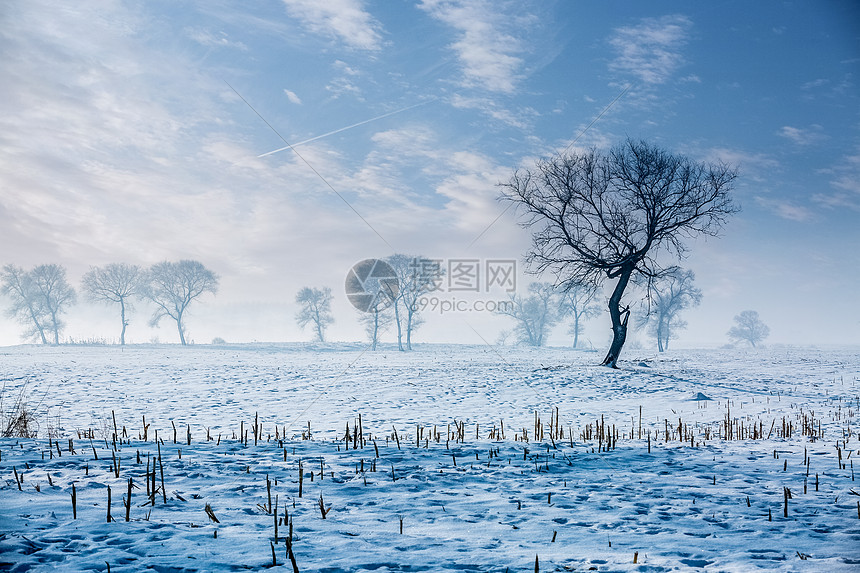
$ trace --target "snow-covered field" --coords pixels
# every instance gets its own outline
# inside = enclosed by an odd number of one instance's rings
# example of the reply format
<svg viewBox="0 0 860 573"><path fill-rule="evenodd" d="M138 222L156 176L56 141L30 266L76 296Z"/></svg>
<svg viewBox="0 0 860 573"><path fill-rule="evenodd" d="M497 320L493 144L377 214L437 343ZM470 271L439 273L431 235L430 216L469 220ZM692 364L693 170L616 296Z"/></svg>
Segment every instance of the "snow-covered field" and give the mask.
<svg viewBox="0 0 860 573"><path fill-rule="evenodd" d="M423 345L410 354L388 349L368 353L359 345L249 345L245 346L17 347L0 349L0 374L6 411L23 387L39 424L38 439L0 438L0 571L235 571L272 566L294 570L286 549L289 536L298 571L585 571L750 570L853 571L860 569L860 483L854 481L860 387L860 351L777 348L754 351L672 351L657 357L629 350L619 371L598 367L600 354L560 350ZM130 479L133 486L127 522L125 500Z"/></svg>

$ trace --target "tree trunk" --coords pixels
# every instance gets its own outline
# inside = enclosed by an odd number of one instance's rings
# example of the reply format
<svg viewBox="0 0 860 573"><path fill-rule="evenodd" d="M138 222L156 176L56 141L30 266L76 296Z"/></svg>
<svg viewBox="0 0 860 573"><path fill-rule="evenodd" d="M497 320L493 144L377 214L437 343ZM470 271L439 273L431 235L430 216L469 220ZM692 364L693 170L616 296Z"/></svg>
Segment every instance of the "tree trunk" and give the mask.
<svg viewBox="0 0 860 573"><path fill-rule="evenodd" d="M182 315L180 314L176 321L180 338L180 340L182 345L187 345L186 340L184 336L184 330L182 324Z"/></svg>
<svg viewBox="0 0 860 573"><path fill-rule="evenodd" d="M397 333L398 347L399 351L405 351L402 342L402 331L400 317L399 306L399 299L396 299L394 304L395 316L395 320L397 327Z"/></svg>
<svg viewBox="0 0 860 573"><path fill-rule="evenodd" d="M578 346L578 342L580 318L580 314L574 311L574 336L573 347L575 350Z"/></svg>
<svg viewBox="0 0 860 573"><path fill-rule="evenodd" d="M28 305L30 312L31 317L38 332L40 336L42 344L47 345L48 341L44 331L44 329L34 311L32 307Z"/></svg>
<svg viewBox="0 0 860 573"><path fill-rule="evenodd" d="M54 340L53 345L59 345L59 327L57 319L56 312L52 311L51 314L53 331L54 335Z"/></svg>
<svg viewBox="0 0 860 573"><path fill-rule="evenodd" d="M324 335L321 324L322 319L320 315L319 310L316 310L314 315L315 319L314 320L317 332L318 340L320 342L324 342Z"/></svg>
<svg viewBox="0 0 860 573"><path fill-rule="evenodd" d="M375 351L377 347L378 333L378 327L379 311L375 309L374 314L374 319L372 335L372 345L371 350Z"/></svg>
<svg viewBox="0 0 860 573"><path fill-rule="evenodd" d="M658 352L664 352L664 342L663 344L664 336L664 329L665 329L661 316L658 320L657 330L656 335L658 346Z"/></svg>
<svg viewBox="0 0 860 573"><path fill-rule="evenodd" d="M617 368L617 362L626 339L628 322L630 313L629 306L622 310L620 306L621 299L631 277L634 267L632 266L623 267L617 283L608 304L612 323L613 339L609 350L601 365L607 366L613 368Z"/></svg>
<svg viewBox="0 0 860 573"><path fill-rule="evenodd" d="M122 331L121 332L121 345L125 345L125 336L127 324L125 310L124 298L120 298L121 310Z"/></svg>
<svg viewBox="0 0 860 573"><path fill-rule="evenodd" d="M406 337L406 342L407 350L412 351L411 340L411 335L413 326L412 321L414 313L411 309L407 308L407 314Z"/></svg>

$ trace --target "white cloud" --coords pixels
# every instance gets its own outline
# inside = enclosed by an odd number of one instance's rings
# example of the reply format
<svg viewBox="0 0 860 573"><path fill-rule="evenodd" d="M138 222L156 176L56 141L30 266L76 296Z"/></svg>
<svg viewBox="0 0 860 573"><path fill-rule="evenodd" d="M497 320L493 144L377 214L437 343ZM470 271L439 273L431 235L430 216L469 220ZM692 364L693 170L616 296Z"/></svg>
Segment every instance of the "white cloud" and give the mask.
<svg viewBox="0 0 860 573"><path fill-rule="evenodd" d="M230 40L227 34L222 32L216 35L208 30L193 28L189 28L185 31L191 39L204 46L209 47L225 47L238 49L243 51L247 51L247 46L243 43L239 41L234 41Z"/></svg>
<svg viewBox="0 0 860 573"><path fill-rule="evenodd" d="M821 170L820 173L831 176L830 185L837 190L829 193L820 193L813 196L815 201L827 207L839 209L846 208L856 211L860 211L860 150L852 155L846 155L830 168Z"/></svg>
<svg viewBox="0 0 860 573"><path fill-rule="evenodd" d="M358 78L362 73L340 60L336 60L332 66L339 75L330 81L326 86L326 90L332 93L335 99L343 95L348 94L358 97L361 95L361 90L355 83L354 78Z"/></svg>
<svg viewBox="0 0 860 573"><path fill-rule="evenodd" d="M812 199L818 203L828 208L835 209L849 209L855 211L860 212L860 197L854 194L837 192L835 193L822 193L813 195Z"/></svg>
<svg viewBox="0 0 860 573"><path fill-rule="evenodd" d="M823 131L822 125L813 125L806 129L789 126L784 126L776 133L781 137L787 139L796 145L801 146L808 146L819 142L827 138Z"/></svg>
<svg viewBox="0 0 860 573"><path fill-rule="evenodd" d="M760 196L756 198L756 202L760 205L783 219L799 222L808 222L814 218L813 212L808 208L789 200L769 198Z"/></svg>
<svg viewBox="0 0 860 573"><path fill-rule="evenodd" d="M354 76L360 75L360 72L347 64L347 63L341 60L334 60L333 67L341 72L345 75Z"/></svg>
<svg viewBox="0 0 860 573"><path fill-rule="evenodd" d="M637 25L617 28L609 42L618 55L610 64L610 69L626 75L632 75L645 84L660 84L666 82L684 62L681 50L686 44L692 23L685 15L670 15L659 18L644 18Z"/></svg>
<svg viewBox="0 0 860 573"><path fill-rule="evenodd" d="M803 135L803 131L800 129L788 126L784 126L778 133L781 137L787 138L797 144L802 144L807 143Z"/></svg>
<svg viewBox="0 0 860 573"><path fill-rule="evenodd" d="M143 265L167 258L197 258L232 281L251 268L265 268L278 277L269 286L256 281L246 285L247 291L220 294L240 298L280 287L277 264L283 257L283 246L337 235L353 245L370 236L360 223L350 226L352 213L331 209L332 195L300 160L287 154L266 162L255 157L259 142L249 143L230 115L242 101L223 98L223 83L201 75L194 60L182 53L161 51L165 46L146 44L147 34L130 34L116 23L146 27L120 6L108 10L100 3L80 3L59 13L52 4L29 1L19 4L15 27L2 20L0 76L8 79L1 96L16 112L0 115L0 263L28 265L55 261L69 266L71 280L89 265L122 260ZM337 172L336 157L322 149L303 148L303 155L324 173Z"/></svg>
<svg viewBox="0 0 860 573"><path fill-rule="evenodd" d="M818 78L818 79L807 82L802 84L801 89L805 90L809 90L815 88L824 86L830 83L829 79L822 78Z"/></svg>
<svg viewBox="0 0 860 573"><path fill-rule="evenodd" d="M435 18L456 30L459 38L450 46L456 53L461 65L464 77L462 83L463 87L480 88L493 92L508 93L514 92L521 77L522 59L519 55L523 50L520 40L504 30L515 18L511 15L506 16L499 12L500 3L491 3L484 0L423 0L419 7Z"/></svg>
<svg viewBox="0 0 860 573"><path fill-rule="evenodd" d="M283 91L287 97L290 102L298 105L302 105L302 101L296 93L288 89L284 89Z"/></svg>
<svg viewBox="0 0 860 573"><path fill-rule="evenodd" d="M456 108L477 110L490 117L509 126L524 130L530 127L529 120L537 116L539 113L532 108L526 108L517 112L512 111L501 106L490 98L466 97L456 93L451 99L451 105Z"/></svg>
<svg viewBox="0 0 860 573"><path fill-rule="evenodd" d="M350 81L345 77L339 77L332 80L326 85L326 89L333 94L334 99L342 96L346 94L351 94L357 96L361 95L361 90L357 85Z"/></svg>
<svg viewBox="0 0 860 573"><path fill-rule="evenodd" d="M381 24L371 16L363 7L363 3L359 0L283 0L289 15L300 20L311 30L316 33L336 37L352 48L371 51L377 51L382 47Z"/></svg>
<svg viewBox="0 0 860 573"><path fill-rule="evenodd" d="M711 148L699 154L705 161L725 163L738 169L742 177L758 182L772 180L773 172L780 169L780 164L777 160L765 153L755 153L742 149L720 148Z"/></svg>

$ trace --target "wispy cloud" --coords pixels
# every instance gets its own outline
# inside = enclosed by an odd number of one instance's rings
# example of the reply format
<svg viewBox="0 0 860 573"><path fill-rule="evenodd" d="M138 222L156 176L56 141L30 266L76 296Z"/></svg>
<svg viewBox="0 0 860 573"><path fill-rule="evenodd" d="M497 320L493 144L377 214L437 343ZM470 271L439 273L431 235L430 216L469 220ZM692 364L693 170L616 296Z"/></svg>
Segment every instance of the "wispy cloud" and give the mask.
<svg viewBox="0 0 860 573"><path fill-rule="evenodd" d="M349 94L356 96L360 96L361 90L357 85L344 76L343 76L332 79L326 86L327 90L332 93L334 100L344 95Z"/></svg>
<svg viewBox="0 0 860 573"><path fill-rule="evenodd" d="M830 185L836 190L829 193L818 193L812 197L815 201L827 207L840 209L845 208L860 212L860 149L853 154L842 157L836 164L829 168L821 170L820 173L831 176Z"/></svg>
<svg viewBox="0 0 860 573"><path fill-rule="evenodd" d="M351 48L373 51L377 51L382 48L381 24L366 11L361 0L283 0L289 15L298 19L314 33L338 38Z"/></svg>
<svg viewBox="0 0 860 573"><path fill-rule="evenodd" d="M186 33L191 39L200 44L207 47L222 47L238 49L243 51L247 51L247 47L243 42L231 40L225 32L215 34L208 30L196 28L187 28Z"/></svg>
<svg viewBox="0 0 860 573"><path fill-rule="evenodd" d="M692 22L684 15L668 15L660 18L644 18L636 25L616 28L609 42L618 55L610 64L610 69L625 75L632 75L645 84L663 84L684 64L684 58L681 51L687 42Z"/></svg>
<svg viewBox="0 0 860 573"><path fill-rule="evenodd" d="M334 100L344 95L349 94L356 96L360 96L361 90L354 80L361 75L361 72L340 60L336 60L332 66L338 75L334 78L326 85L326 89L333 94Z"/></svg>
<svg viewBox="0 0 860 573"><path fill-rule="evenodd" d="M509 167L500 165L491 158L481 153L446 144L430 126L418 124L379 132L371 138L373 146L359 167L344 177L340 184L357 192L363 205L384 221L385 229L394 234L394 240L418 241L418 251L440 253L464 248L499 212L497 182L510 175ZM415 221L421 221L420 232L416 234ZM510 237L505 233L498 241L507 241Z"/></svg>
<svg viewBox="0 0 860 573"><path fill-rule="evenodd" d="M856 194L837 192L835 193L822 193L813 195L812 199L823 206L832 209L849 209L853 211L860 212L860 198Z"/></svg>
<svg viewBox="0 0 860 573"><path fill-rule="evenodd" d="M456 108L477 110L490 117L500 122L516 128L526 130L530 125L530 120L539 115L537 111L532 108L526 108L516 111L510 110L500 105L495 101L489 98L475 97L467 97L456 93L449 102Z"/></svg>
<svg viewBox="0 0 860 573"><path fill-rule="evenodd" d="M829 84L831 80L824 78L818 78L818 79L807 82L801 85L801 89L808 90L824 86Z"/></svg>
<svg viewBox="0 0 860 573"><path fill-rule="evenodd" d="M221 83L201 75L192 58L167 46L146 43L146 34L134 35L118 24L146 26L122 6L82 2L58 13L52 3L21 2L15 26L0 15L0 49L6 56L0 60L0 75L8 80L2 91L15 112L0 116L0 260L27 265L58 260L70 264L72 274L88 265L120 260L147 265L163 258L192 257L207 261L227 278L280 255L271 247L274 239L287 245L298 232L329 234L344 222L311 221L302 211L306 195L285 191L284 180L305 191L320 186L304 164L282 160L275 164L253 159L255 144L241 143L242 133L231 120L231 104L219 100ZM324 203L330 196L317 192L310 200ZM322 155L312 157L323 169L329 166ZM356 226L344 231L361 236L364 231ZM243 245L230 238L242 233Z"/></svg>
<svg viewBox="0 0 860 573"><path fill-rule="evenodd" d="M755 200L758 204L781 218L792 221L801 222L808 222L814 218L813 212L808 208L789 200L758 196Z"/></svg>
<svg viewBox="0 0 860 573"><path fill-rule="evenodd" d="M302 105L302 101L296 93L288 89L284 89L283 91L286 96L290 102L298 105Z"/></svg>
<svg viewBox="0 0 860 573"><path fill-rule="evenodd" d="M523 60L519 55L523 50L520 40L505 31L516 17L503 15L499 9L501 4L488 2L484 0L423 0L419 7L456 31L458 38L450 47L457 55L464 76L462 82L464 87L485 89L492 92L513 93L522 75Z"/></svg>
<svg viewBox="0 0 860 573"><path fill-rule="evenodd" d="M498 194L498 182L511 175L509 168L498 165L482 154L464 151L453 153L448 159L449 176L438 184L436 192L447 199L445 210L458 230L474 237L481 233L492 221L500 210L497 200Z"/></svg>
<svg viewBox="0 0 860 573"><path fill-rule="evenodd" d="M798 128L790 126L784 126L776 133L781 137L787 139L796 145L801 146L807 146L817 143L826 139L827 137L823 132L822 126L815 124L807 128Z"/></svg>
<svg viewBox="0 0 860 573"><path fill-rule="evenodd" d="M747 150L721 147L708 149L699 154L703 160L714 162L721 162L737 168L742 176L751 180L759 182L771 179L774 171L780 169L780 163L769 154L751 152Z"/></svg>
<svg viewBox="0 0 860 573"><path fill-rule="evenodd" d="M834 187L860 195L860 153L845 157L834 169L835 178L830 182Z"/></svg>

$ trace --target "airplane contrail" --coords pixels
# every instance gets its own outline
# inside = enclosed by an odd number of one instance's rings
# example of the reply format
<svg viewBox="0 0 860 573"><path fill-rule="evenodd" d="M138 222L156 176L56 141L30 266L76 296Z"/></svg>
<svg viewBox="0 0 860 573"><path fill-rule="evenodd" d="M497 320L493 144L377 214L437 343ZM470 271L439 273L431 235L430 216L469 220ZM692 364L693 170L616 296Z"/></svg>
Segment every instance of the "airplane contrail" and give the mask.
<svg viewBox="0 0 860 573"><path fill-rule="evenodd" d="M279 152L312 142L325 137L378 120L421 106L436 100L434 98L429 100L409 106L372 118L316 136L312 138L277 149L257 156L259 158L265 157Z"/></svg>

